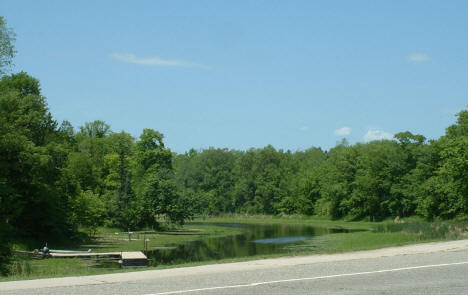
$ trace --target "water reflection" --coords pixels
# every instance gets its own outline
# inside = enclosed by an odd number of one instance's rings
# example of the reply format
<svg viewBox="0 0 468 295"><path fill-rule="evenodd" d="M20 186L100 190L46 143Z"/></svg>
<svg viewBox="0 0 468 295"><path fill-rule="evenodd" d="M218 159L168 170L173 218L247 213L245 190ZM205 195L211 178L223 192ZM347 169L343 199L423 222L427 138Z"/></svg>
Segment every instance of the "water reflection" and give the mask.
<svg viewBox="0 0 468 295"><path fill-rule="evenodd" d="M166 245L173 247L166 249L157 249L146 253L150 261L150 265L171 264L179 264L188 262L192 262L261 255L280 253L291 252L290 245L299 245L305 241L316 236L340 232L347 232L347 229L335 229L298 225L286 225L282 224L266 225L224 224L215 224L220 226L241 227L244 229L243 233L236 235L224 237L208 238L176 245ZM198 224L202 227L204 224Z"/></svg>
<svg viewBox="0 0 468 295"><path fill-rule="evenodd" d="M283 237L277 238L261 239L255 240L251 242L257 243L272 244L279 244L290 243L295 242L302 241L312 238L310 237L303 237L299 236L301 237Z"/></svg>

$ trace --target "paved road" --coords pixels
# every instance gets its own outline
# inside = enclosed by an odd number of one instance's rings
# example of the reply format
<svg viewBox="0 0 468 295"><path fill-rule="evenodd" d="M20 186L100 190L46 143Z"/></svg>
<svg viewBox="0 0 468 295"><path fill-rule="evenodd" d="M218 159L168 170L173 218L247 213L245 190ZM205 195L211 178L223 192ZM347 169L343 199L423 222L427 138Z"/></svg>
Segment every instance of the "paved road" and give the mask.
<svg viewBox="0 0 468 295"><path fill-rule="evenodd" d="M369 294L468 294L468 240L449 243L438 243L342 254L274 259L237 263L154 271L47 280L0 283L0 291L1 295L24 294L126 294L139 295L186 294L190 295L209 294Z"/></svg>

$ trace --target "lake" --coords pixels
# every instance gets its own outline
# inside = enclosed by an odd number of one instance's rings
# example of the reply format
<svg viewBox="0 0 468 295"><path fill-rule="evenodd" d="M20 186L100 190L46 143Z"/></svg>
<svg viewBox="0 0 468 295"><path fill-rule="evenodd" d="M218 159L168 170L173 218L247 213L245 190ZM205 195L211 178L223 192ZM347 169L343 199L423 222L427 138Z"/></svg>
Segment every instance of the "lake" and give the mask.
<svg viewBox="0 0 468 295"><path fill-rule="evenodd" d="M169 245L165 248L152 250L145 252L152 266L161 265L179 264L183 263L224 259L229 258L256 256L271 254L290 253L298 251L293 246L302 244L306 241L318 236L336 233L350 232L349 230L340 228L327 228L302 225L270 224L207 224L201 223L196 226L216 225L220 226L237 227L242 229L242 233L230 236L209 238L179 244Z"/></svg>

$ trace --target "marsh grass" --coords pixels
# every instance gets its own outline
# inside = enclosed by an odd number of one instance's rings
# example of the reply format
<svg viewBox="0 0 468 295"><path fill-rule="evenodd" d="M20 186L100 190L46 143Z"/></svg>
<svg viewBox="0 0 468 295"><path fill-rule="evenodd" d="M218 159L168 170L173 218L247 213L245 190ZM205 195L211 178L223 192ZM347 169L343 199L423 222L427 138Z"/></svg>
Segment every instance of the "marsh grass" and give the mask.
<svg viewBox="0 0 468 295"><path fill-rule="evenodd" d="M468 221L463 220L461 221L447 221L425 222L391 223L377 225L374 230L375 231L381 233L401 233L411 235L416 235L421 240L435 239L440 240L444 240L463 239L468 237Z"/></svg>

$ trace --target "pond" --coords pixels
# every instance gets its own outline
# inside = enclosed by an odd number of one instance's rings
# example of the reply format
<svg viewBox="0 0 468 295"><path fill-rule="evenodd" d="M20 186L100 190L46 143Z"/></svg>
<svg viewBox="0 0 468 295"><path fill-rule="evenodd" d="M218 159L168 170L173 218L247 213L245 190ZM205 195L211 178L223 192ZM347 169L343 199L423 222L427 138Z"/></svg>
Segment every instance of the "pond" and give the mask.
<svg viewBox="0 0 468 295"><path fill-rule="evenodd" d="M318 236L336 233L348 232L350 230L339 228L327 228L302 225L268 224L203 224L196 224L201 227L205 225L213 225L234 227L238 227L242 228L242 233L231 236L208 238L179 244L169 245L166 247L145 252L152 266L161 265L178 264L191 262L226 259L231 258L284 253L295 251L291 246L303 244L306 241Z"/></svg>

